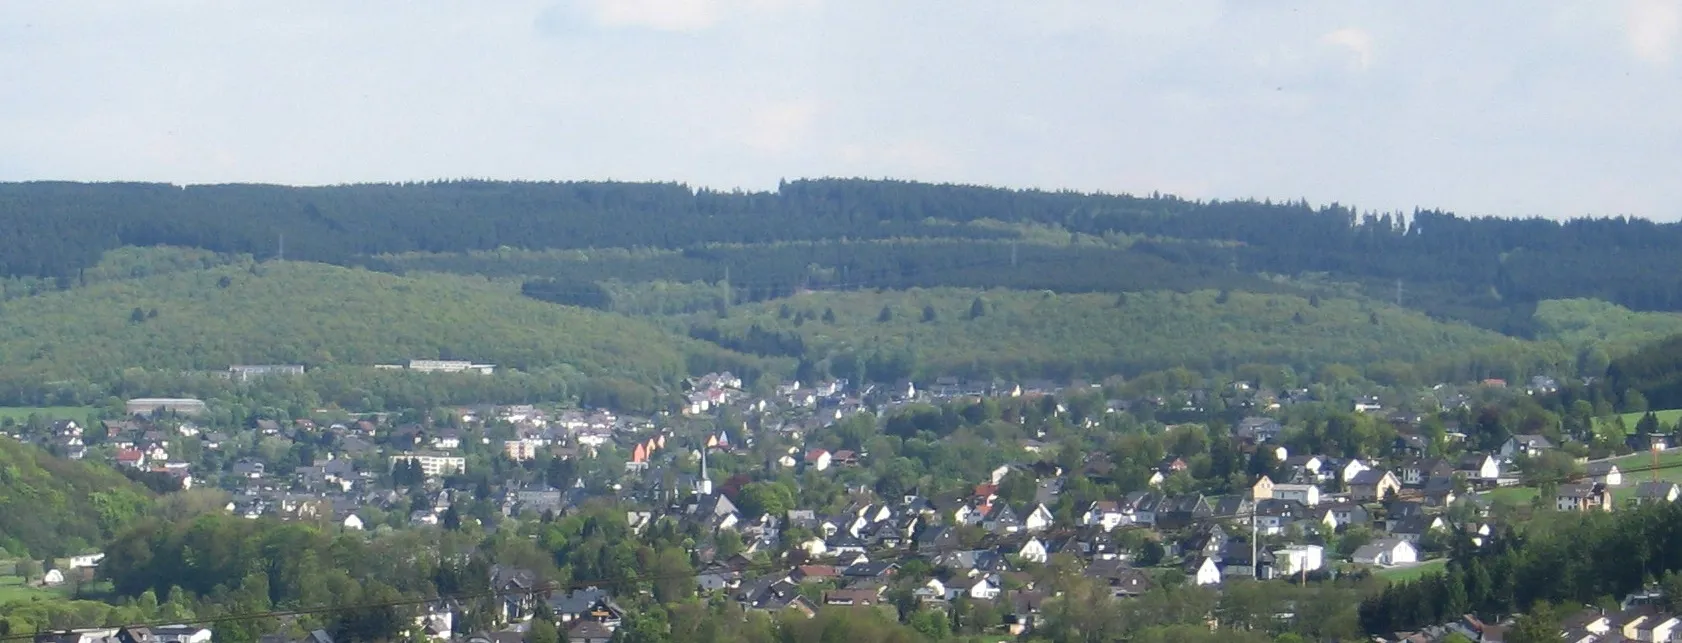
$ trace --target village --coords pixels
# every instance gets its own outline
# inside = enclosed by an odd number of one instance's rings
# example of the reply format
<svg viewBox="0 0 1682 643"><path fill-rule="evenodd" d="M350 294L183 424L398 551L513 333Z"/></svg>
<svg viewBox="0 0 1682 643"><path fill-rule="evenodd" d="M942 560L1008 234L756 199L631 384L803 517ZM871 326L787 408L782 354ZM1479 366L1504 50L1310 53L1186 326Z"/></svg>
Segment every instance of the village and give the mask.
<svg viewBox="0 0 1682 643"><path fill-rule="evenodd" d="M521 521L550 520L603 504L621 509L633 531L670 520L705 536L692 552L696 591L726 596L748 611L816 613L830 606L893 606L896 601L941 609L977 601L994 607L1000 632L1015 636L1035 629L1046 593L1034 569L1067 566L1124 599L1166 584L1216 588L1235 579L1303 583L1350 575L1405 573L1438 565L1457 538L1477 544L1502 526L1500 494L1534 485L1521 468L1568 447L1561 436L1513 435L1489 451L1461 448L1451 459L1419 429L1428 412L1372 393L1350 394L1346 409L1397 429L1382 458L1290 451L1282 408L1319 402L1308 389L1264 391L1249 383L1089 404L1097 415L1075 418L1067 400L1103 394L1099 384L965 382L954 379L853 388L846 381L782 382L768 395L753 395L730 373L690 379L681 410L649 417L528 405L451 408L444 417L421 413L356 415L323 412L312 418L259 418L246 427L203 427L204 400L130 399L126 418L12 427L13 434L69 459L104 459L163 490L213 489L226 494L226 510L237 516L308 522L347 532L402 529L499 529ZM1148 407L1194 417L1215 403L1242 415L1216 443L1228 443L1249 465L1233 468L1244 480L1221 494L1206 493L1210 453L1164 453L1142 478L1122 475L1110 452L1099 449L1070 455L1043 428L998 450L1001 458L961 488L931 491L883 486L871 450L837 436L841 426L864 415L874 424L915 408L949 408L997 399L1048 412L1034 420L1097 429L1109 418ZM548 586L534 571L500 565L491 571L490 588L504 598L487 631L456 632L463 605L446 597L425 607L415 626L436 640L515 641L534 617L553 618L570 642L607 642L626 614L612 592L593 586ZM1677 484L1622 471L1643 464L1640 453L1619 459L1570 456L1579 473L1533 492L1523 511L1606 511L1625 503L1674 502L1682 493ZM1540 377L1524 389L1488 382L1425 392L1438 413L1543 392L1553 381ZM749 498L748 487L780 477L801 484L840 484L839 501L820 506ZM94 581L101 553L84 549L41 577L44 584ZM1631 436L1625 452L1667 451L1668 434ZM189 627L176 635L154 629L145 640L198 642L209 634ZM1075 484L1119 489L1114 496L1086 499L1068 491ZM101 630L63 634L51 640L86 641L118 634Z"/></svg>

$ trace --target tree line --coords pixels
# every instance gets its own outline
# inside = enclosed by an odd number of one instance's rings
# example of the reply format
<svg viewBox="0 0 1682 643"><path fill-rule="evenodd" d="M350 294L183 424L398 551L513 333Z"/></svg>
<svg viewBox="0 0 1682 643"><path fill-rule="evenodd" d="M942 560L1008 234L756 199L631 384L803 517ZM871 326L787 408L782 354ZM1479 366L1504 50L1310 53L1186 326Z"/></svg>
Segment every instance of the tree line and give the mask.
<svg viewBox="0 0 1682 643"><path fill-rule="evenodd" d="M0 274L50 278L67 287L79 283L104 252L127 245L176 245L265 257L277 256L284 234L289 258L349 264L376 255L415 252L444 253L514 249L652 248L685 251L721 244L765 245L836 240L928 239L1021 240L1026 234L1010 226L1055 226L1072 234L1144 239L1106 258L1114 263L1104 270L1039 270L1054 289L1091 288L1091 273L1128 273L1133 262L1160 260L1176 268L1148 273L1331 274L1389 298L1398 279L1406 283L1404 300L1435 314L1458 316L1514 334L1528 333L1526 309L1541 299L1597 297L1640 310L1682 310L1682 275L1673 249L1682 241L1682 226L1625 217L1569 220L1469 218L1434 210L1379 215L1340 204L1315 207L1304 202L1198 201L1165 196L1102 195L864 180L823 179L786 182L771 192L719 192L672 184L454 181L299 188L258 185L173 186L154 184L21 183L0 185ZM855 280L890 288L907 274L941 274L923 247L911 243L895 249L898 264L863 257ZM997 279L1002 273L958 271L940 285L973 285L962 280Z"/></svg>

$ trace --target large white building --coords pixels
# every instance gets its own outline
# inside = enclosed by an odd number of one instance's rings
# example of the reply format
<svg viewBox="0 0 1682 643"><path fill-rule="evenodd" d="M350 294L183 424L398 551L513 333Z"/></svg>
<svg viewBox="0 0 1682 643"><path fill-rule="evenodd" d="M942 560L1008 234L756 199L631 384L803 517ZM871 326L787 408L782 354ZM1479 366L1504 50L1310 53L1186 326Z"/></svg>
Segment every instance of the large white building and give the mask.
<svg viewBox="0 0 1682 643"><path fill-rule="evenodd" d="M409 360L408 370L430 373L450 373L475 372L488 375L494 372L495 366L488 364L477 364L469 361L453 360Z"/></svg>
<svg viewBox="0 0 1682 643"><path fill-rule="evenodd" d="M271 376L280 376L301 375L305 374L305 367L301 365L233 365L228 368L230 379L243 382L256 378Z"/></svg>
<svg viewBox="0 0 1682 643"><path fill-rule="evenodd" d="M400 463L411 461L418 462L423 472L430 477L437 477L447 475L465 473L465 457L433 452L410 452L393 455L389 458L393 467Z"/></svg>
<svg viewBox="0 0 1682 643"><path fill-rule="evenodd" d="M198 415L206 412L206 404L202 400L190 398L138 398L128 400L125 404L125 413L130 416L139 415L149 416L162 412L168 412L180 415Z"/></svg>

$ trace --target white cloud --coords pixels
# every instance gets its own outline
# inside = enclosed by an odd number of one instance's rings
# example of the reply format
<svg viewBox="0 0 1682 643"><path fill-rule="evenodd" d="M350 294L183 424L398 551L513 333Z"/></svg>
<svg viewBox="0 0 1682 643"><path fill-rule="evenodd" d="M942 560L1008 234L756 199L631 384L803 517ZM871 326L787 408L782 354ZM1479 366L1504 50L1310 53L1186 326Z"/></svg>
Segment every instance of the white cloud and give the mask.
<svg viewBox="0 0 1682 643"><path fill-rule="evenodd" d="M1634 54L1640 59L1654 63L1667 63L1671 60L1677 39L1682 32L1682 5L1670 0L1632 0L1626 5L1625 20L1625 34Z"/></svg>
<svg viewBox="0 0 1682 643"><path fill-rule="evenodd" d="M1353 54L1352 67L1359 70L1365 70L1370 67L1373 49L1373 40L1369 32L1355 27L1345 27L1325 34L1320 38L1323 43L1344 48Z"/></svg>

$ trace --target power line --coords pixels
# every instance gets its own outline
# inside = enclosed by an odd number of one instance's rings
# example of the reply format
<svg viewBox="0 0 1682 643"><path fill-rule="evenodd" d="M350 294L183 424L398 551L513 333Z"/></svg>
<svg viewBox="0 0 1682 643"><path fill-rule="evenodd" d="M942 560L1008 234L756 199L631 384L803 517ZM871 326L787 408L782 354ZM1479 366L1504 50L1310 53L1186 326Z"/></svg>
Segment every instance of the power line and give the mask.
<svg viewBox="0 0 1682 643"><path fill-rule="evenodd" d="M414 606L444 601L465 601L481 598L541 595L556 591L596 588L663 580L695 579L698 575L697 571L680 574L650 574L634 575L619 579L598 579L565 583L545 583L531 588L442 594L433 597L330 606L321 606L224 615L214 617L129 624L128 627L161 627L173 625L206 625L262 619L320 615L360 610ZM935 557L944 554L979 549L960 545L922 550L908 547L892 548L873 555L866 552L865 557L874 562L895 562L911 558ZM1252 511L1195 518L1187 522L1186 528L1254 518L1266 512ZM1620 473L1636 473L1682 468L1682 459L1675 462L1624 469ZM747 564L741 571L744 575L751 569L762 568L768 571L788 568L788 563ZM1562 484L1578 481L1589 476L1585 474L1572 474L1540 483ZM1078 528L1063 528L1042 535L1049 539L1072 535L1082 530ZM33 640L38 634L0 635L0 641ZM1115 531L1155 528L1139 523L1120 526Z"/></svg>

